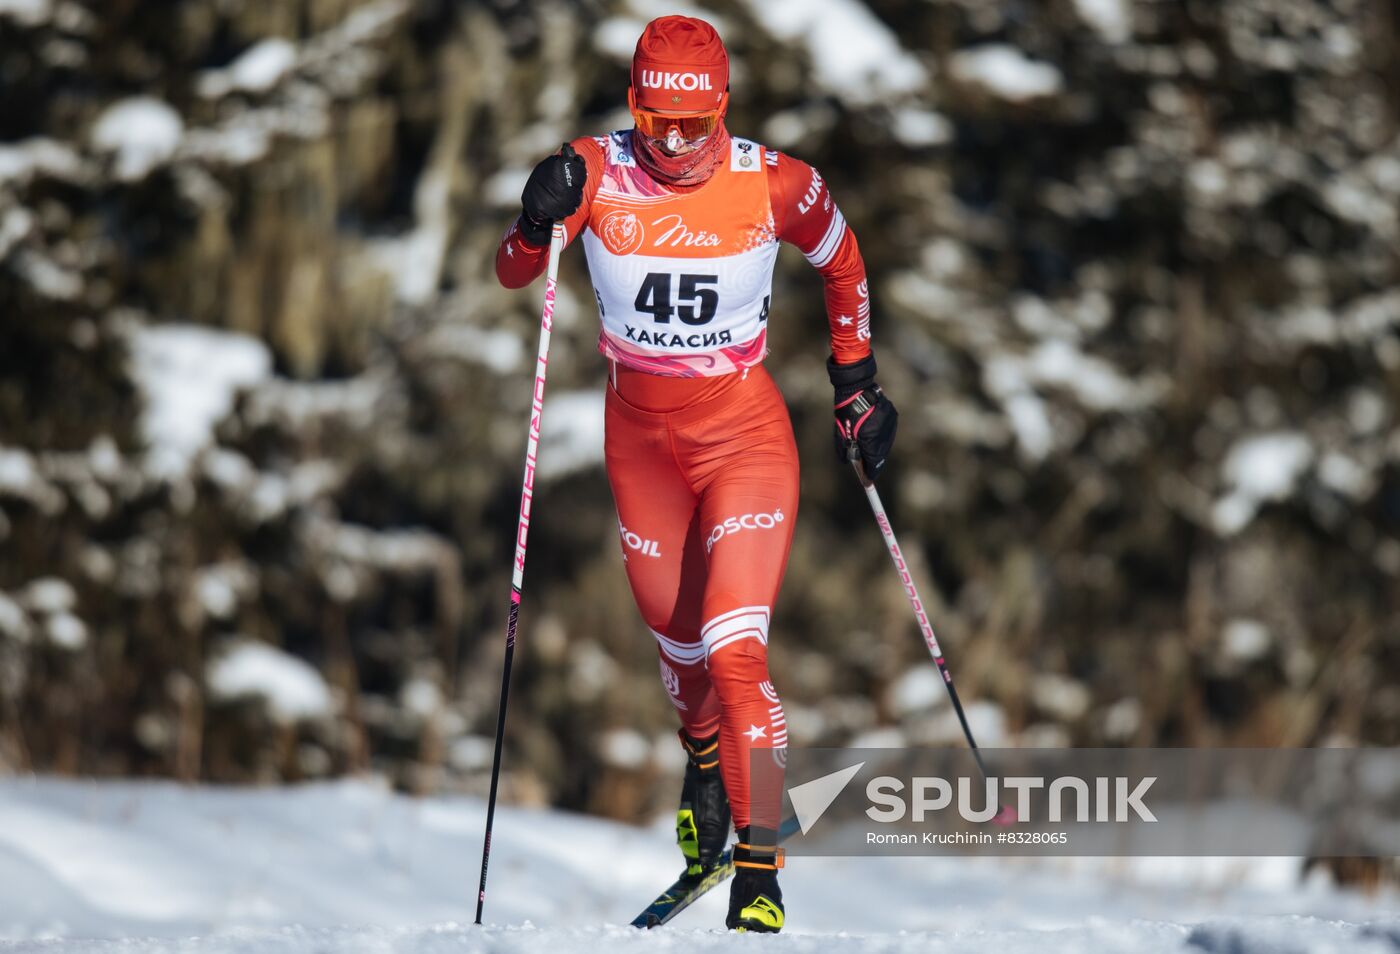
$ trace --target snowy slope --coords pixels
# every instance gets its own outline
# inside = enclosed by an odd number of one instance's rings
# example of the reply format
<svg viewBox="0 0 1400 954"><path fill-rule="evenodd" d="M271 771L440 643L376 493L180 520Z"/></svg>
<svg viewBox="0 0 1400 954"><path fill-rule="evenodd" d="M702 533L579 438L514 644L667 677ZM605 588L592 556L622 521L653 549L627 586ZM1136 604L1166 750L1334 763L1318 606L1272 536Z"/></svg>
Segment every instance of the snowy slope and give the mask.
<svg viewBox="0 0 1400 954"><path fill-rule="evenodd" d="M663 822L644 830L561 813L507 809L499 814L485 930L471 924L483 812L478 800L411 800L364 782L275 790L188 789L166 784L41 781L0 783L0 939L0 951L261 952L362 951L366 952L585 951L719 951L747 942L785 951L863 951L1019 954L1037 952L1400 952L1400 909L1394 896L1369 900L1315 883L1298 885L1293 861L1108 863L1094 860L792 859L783 878L793 932L777 938L737 938L720 930L724 893L715 893L668 928L644 934L624 925L679 867Z"/></svg>

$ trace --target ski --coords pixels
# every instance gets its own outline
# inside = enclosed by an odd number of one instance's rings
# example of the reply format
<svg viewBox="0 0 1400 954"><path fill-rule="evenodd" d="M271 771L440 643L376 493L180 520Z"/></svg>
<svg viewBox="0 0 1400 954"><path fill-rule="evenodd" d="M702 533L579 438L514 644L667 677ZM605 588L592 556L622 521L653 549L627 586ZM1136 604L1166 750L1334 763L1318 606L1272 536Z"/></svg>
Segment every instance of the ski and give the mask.
<svg viewBox="0 0 1400 954"><path fill-rule="evenodd" d="M683 875L651 902L630 924L634 927L645 929L655 928L667 923L710 890L730 878L734 872L731 847L722 853L718 862L706 872L696 877ZM796 818L788 818L781 824L778 834L779 843L800 829Z"/></svg>

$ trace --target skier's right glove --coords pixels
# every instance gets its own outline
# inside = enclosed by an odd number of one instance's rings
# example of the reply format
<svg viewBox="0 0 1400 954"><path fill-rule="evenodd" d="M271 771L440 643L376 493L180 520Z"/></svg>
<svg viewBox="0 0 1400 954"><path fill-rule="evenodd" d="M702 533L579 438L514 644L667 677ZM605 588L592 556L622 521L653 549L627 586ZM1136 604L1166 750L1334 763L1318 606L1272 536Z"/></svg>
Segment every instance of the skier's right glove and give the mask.
<svg viewBox="0 0 1400 954"><path fill-rule="evenodd" d="M558 154L547 157L538 164L530 174L522 194L522 213L517 225L522 236L531 245L542 246L549 244L553 222L565 219L576 211L582 202L587 174L586 163L567 142Z"/></svg>
<svg viewBox="0 0 1400 954"><path fill-rule="evenodd" d="M853 443L858 453L866 476L872 483L883 468L892 449L897 425L898 413L875 381L876 365L873 354L853 364L843 366L830 357L827 363L829 377L834 387L835 446L838 459L848 461Z"/></svg>

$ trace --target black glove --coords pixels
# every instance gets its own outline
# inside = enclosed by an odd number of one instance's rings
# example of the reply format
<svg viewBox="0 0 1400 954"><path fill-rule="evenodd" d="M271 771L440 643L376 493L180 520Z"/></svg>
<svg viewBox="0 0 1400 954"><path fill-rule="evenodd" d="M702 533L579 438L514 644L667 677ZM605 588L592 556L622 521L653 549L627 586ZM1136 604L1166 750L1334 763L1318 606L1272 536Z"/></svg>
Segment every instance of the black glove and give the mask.
<svg viewBox="0 0 1400 954"><path fill-rule="evenodd" d="M587 174L586 163L567 142L558 154L547 157L532 170L522 194L522 214L518 223L519 230L524 239L532 245L543 246L550 241L553 222L565 219L579 208L582 201Z"/></svg>
<svg viewBox="0 0 1400 954"><path fill-rule="evenodd" d="M867 478L873 482L884 466L893 446L898 416L896 409L875 382L876 364L873 354L858 362L848 365L837 364L832 356L827 363L828 374L835 390L835 445L838 458L844 462L849 462L851 445L855 443Z"/></svg>

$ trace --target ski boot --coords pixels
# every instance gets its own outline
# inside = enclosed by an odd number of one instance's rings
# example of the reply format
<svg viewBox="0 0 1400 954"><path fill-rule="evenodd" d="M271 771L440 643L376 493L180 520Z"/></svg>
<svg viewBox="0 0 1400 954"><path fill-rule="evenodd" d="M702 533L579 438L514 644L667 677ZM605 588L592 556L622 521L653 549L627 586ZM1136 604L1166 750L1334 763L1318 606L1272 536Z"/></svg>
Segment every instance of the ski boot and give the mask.
<svg viewBox="0 0 1400 954"><path fill-rule="evenodd" d="M687 864L686 877L701 878L714 867L725 850L731 823L730 809L719 768L718 732L702 740L692 740L682 729L679 735L688 757L676 825L677 839Z"/></svg>
<svg viewBox="0 0 1400 954"><path fill-rule="evenodd" d="M778 933L785 923L781 889L777 881L777 871L783 863L782 850L778 847L776 833L770 830L746 827L738 831L738 841L732 855L735 868L726 923L727 928L743 932Z"/></svg>

